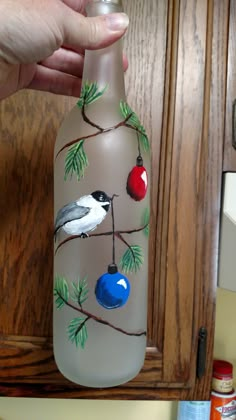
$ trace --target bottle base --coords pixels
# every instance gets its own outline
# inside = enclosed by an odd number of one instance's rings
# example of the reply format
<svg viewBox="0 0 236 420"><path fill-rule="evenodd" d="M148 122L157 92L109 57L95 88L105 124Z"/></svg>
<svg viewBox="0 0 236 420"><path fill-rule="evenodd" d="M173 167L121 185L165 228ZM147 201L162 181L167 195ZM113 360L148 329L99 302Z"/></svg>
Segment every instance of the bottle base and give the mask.
<svg viewBox="0 0 236 420"><path fill-rule="evenodd" d="M86 375L74 372L70 371L64 367L63 367L55 360L58 368L62 375L67 379L72 382L76 384L84 387L95 388L109 388L121 385L126 383L130 381L136 377L142 369L143 363L135 370L128 372L121 372L119 376L116 371L113 376L111 371L106 374L104 372L103 376L99 375Z"/></svg>

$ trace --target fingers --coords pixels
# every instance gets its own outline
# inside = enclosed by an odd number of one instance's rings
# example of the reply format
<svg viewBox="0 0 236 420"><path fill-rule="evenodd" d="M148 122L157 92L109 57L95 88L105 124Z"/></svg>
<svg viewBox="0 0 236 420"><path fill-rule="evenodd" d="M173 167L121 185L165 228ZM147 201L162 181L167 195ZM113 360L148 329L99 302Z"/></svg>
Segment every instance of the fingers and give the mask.
<svg viewBox="0 0 236 420"><path fill-rule="evenodd" d="M85 49L96 49L103 48L111 44L120 38L124 33L128 26L129 20L127 15L123 13L117 13L95 17L87 18L75 12L69 8L65 8L66 15L63 20L64 40L65 43L73 46L79 46Z"/></svg>
<svg viewBox="0 0 236 420"><path fill-rule="evenodd" d="M90 0L62 0L63 4L64 3L71 8L77 12L84 14L86 5Z"/></svg>
<svg viewBox="0 0 236 420"><path fill-rule="evenodd" d="M42 61L39 63L49 68L55 69L78 77L82 77L83 72L84 58L84 51L78 48L78 51L71 49L71 46L64 46L52 54L53 55ZM125 72L128 68L128 61L127 56L123 53L123 68Z"/></svg>
<svg viewBox="0 0 236 420"><path fill-rule="evenodd" d="M53 70L58 70L61 72L69 74L73 76L81 78L82 77L84 61L84 57L81 55L73 51L62 48L61 48L55 52L52 56L42 61L40 64L48 68L55 69Z"/></svg>
<svg viewBox="0 0 236 420"><path fill-rule="evenodd" d="M68 74L63 73L57 70L47 68L41 65L38 65L36 70L35 75L32 81L27 88L37 90L46 91L57 94L69 96L79 97L81 88L81 79Z"/></svg>

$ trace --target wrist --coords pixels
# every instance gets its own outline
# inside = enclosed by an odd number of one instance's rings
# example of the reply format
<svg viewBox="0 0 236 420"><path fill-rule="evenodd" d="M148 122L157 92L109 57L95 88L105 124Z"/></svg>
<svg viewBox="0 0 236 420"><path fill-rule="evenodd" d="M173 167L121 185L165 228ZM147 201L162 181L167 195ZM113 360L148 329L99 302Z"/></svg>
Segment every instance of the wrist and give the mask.
<svg viewBox="0 0 236 420"><path fill-rule="evenodd" d="M10 70L9 67L9 63L8 63L3 59L1 57L1 52L0 55L0 87L5 83L9 75Z"/></svg>
<svg viewBox="0 0 236 420"><path fill-rule="evenodd" d="M12 67L9 63L5 62L1 57L0 60L0 100L4 99L5 98L11 94L14 93L14 80L10 80L12 79L11 75L12 71Z"/></svg>

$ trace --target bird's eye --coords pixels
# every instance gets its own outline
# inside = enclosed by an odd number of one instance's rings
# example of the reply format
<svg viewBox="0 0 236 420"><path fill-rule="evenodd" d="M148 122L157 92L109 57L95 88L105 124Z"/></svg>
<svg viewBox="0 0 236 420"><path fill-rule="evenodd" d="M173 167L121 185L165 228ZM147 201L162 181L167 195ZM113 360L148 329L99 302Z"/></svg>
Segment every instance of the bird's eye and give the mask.
<svg viewBox="0 0 236 420"><path fill-rule="evenodd" d="M96 200L100 202L104 202L108 200L108 198L104 192L102 191L94 191L96 192L92 193L92 195Z"/></svg>

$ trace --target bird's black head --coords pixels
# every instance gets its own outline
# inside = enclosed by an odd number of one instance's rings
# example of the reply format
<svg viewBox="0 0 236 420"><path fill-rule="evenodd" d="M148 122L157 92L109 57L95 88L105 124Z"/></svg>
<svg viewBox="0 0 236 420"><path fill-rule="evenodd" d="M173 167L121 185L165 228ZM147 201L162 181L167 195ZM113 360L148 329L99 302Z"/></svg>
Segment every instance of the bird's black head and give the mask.
<svg viewBox="0 0 236 420"><path fill-rule="evenodd" d="M102 208L103 207L107 213L110 207L111 199L105 192L98 190L91 194L94 199L102 204ZM103 203L105 204L103 206L102 202Z"/></svg>
<svg viewBox="0 0 236 420"><path fill-rule="evenodd" d="M96 191L91 194L94 199L99 202L104 203L110 203L111 199L110 198L105 192L98 190Z"/></svg>

